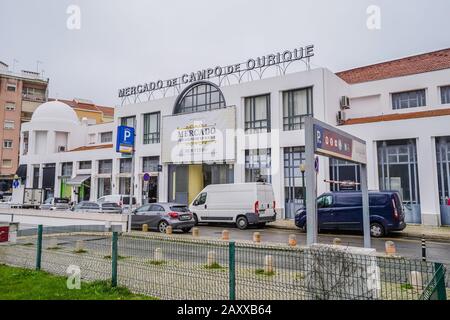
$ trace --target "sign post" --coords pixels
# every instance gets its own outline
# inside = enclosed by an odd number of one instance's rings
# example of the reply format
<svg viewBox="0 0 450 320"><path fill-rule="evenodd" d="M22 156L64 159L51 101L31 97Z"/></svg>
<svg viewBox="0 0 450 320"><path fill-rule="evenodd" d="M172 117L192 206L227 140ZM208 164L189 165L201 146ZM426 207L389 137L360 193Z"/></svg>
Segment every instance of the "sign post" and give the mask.
<svg viewBox="0 0 450 320"><path fill-rule="evenodd" d="M370 231L369 202L367 180L367 170L366 145L364 141L339 129L311 117L305 118L305 151L306 177L306 182L307 186L306 197L309 200L306 205L307 219L307 245L317 243L318 222L317 219L317 190L316 171L318 168L318 163L315 157L316 154L348 161L360 164L361 168L361 183L363 215L364 247L369 248L371 247Z"/></svg>
<svg viewBox="0 0 450 320"><path fill-rule="evenodd" d="M134 187L135 156L134 155L135 151L134 147L135 143L135 130L133 127L123 126L119 126L117 132L116 151L124 155L131 155L131 165L130 188L129 207L128 228L128 232L132 231L131 230L132 208L133 203Z"/></svg>

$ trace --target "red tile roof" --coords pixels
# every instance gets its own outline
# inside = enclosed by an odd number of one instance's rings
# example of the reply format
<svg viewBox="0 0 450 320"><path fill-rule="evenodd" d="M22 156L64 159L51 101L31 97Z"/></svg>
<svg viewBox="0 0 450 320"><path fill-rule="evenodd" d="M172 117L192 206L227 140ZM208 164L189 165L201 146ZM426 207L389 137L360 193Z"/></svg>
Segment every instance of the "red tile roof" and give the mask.
<svg viewBox="0 0 450 320"><path fill-rule="evenodd" d="M366 66L336 73L337 77L338 76L348 83L352 84L398 77L434 71L450 68L450 48L408 57Z"/></svg>
<svg viewBox="0 0 450 320"><path fill-rule="evenodd" d="M70 150L69 151L69 152L74 151L81 151L94 150L99 149L112 148L113 146L113 144L107 144L103 145L99 145L85 146L80 147Z"/></svg>
<svg viewBox="0 0 450 320"><path fill-rule="evenodd" d="M445 116L450 116L450 108L445 108L447 109L442 109L422 111L416 112L405 113L399 114L400 113L383 115L349 119L344 122L344 125L349 125L370 123L386 121L391 121L411 119L430 117Z"/></svg>
<svg viewBox="0 0 450 320"><path fill-rule="evenodd" d="M57 100L67 104L73 108L76 109L87 110L89 111L103 113L103 115L110 117L114 117L114 111L115 109L111 107L101 106L96 105L82 102L78 102L74 100L56 99L50 98L49 101L53 101Z"/></svg>

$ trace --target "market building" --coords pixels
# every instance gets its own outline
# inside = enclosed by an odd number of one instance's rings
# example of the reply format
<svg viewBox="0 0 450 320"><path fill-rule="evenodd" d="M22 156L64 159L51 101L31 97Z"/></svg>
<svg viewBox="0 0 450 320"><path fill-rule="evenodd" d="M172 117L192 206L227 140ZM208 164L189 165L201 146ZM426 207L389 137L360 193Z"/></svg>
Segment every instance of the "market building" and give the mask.
<svg viewBox="0 0 450 320"><path fill-rule="evenodd" d="M132 187L139 203L155 201L171 201L189 203L207 184L261 181L270 182L273 186L280 218L293 218L297 208L302 205L305 192L300 166L304 158L304 118L310 115L364 139L367 144L368 185L371 190L398 190L403 198L407 222L431 225L450 225L448 199L450 195L450 49L442 50L336 73L324 68L311 69L309 61L314 56L314 48L310 46L248 60L241 64L203 69L191 77L187 74L174 79L133 86L118 91L123 105L115 110L114 122L92 125L79 120L71 108L59 101L44 104L37 109L30 122L23 126L22 135L29 134L28 152L24 154L22 145L20 162L26 169L21 178L22 186L49 189L47 195L69 196L76 201L89 198L94 200L105 194L129 194ZM353 164L319 157L318 194L325 191L358 188L357 184L341 183L359 181L359 167ZM136 131L134 165L132 159L116 152L115 139L118 125L132 126ZM61 144L67 147L59 153ZM132 171L135 181L131 187Z"/></svg>

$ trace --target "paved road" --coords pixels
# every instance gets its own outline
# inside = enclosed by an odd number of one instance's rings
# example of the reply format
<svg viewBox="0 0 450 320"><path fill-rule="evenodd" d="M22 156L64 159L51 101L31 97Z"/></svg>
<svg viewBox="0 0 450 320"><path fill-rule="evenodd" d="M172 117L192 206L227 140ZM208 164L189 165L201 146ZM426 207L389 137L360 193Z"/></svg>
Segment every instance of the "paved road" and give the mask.
<svg viewBox="0 0 450 320"><path fill-rule="evenodd" d="M306 234L298 230L289 230L269 228L261 229L255 229L239 230L230 225L212 226L200 225L200 235L208 237L220 237L223 229L229 230L231 239L242 240L252 240L253 233L257 231L261 233L262 242L287 243L289 234L295 234L299 245L306 243ZM388 238L376 239L372 238L372 247L381 252L385 249L385 241L390 240L395 242L398 254L406 257L417 258L421 258L421 241L417 239L406 239L394 235ZM427 249L427 260L441 262L450 266L450 242L430 241L426 241ZM363 239L361 235L355 234L345 234L341 233L337 234L325 233L319 235L319 243L332 243L333 239L337 237L341 239L343 245L363 247Z"/></svg>

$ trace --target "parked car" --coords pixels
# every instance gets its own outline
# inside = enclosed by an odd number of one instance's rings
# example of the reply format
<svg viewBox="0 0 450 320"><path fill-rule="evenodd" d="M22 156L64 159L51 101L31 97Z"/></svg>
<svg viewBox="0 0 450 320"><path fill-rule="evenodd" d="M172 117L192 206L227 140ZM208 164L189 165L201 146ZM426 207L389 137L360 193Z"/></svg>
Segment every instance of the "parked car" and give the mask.
<svg viewBox="0 0 450 320"><path fill-rule="evenodd" d="M187 234L195 224L192 213L190 212L188 207L185 205L174 203L150 203L142 206L134 210L131 221L131 226L134 228L142 228L142 224L147 224L150 229L157 230L162 233L165 233L168 226L172 226L173 229L181 230Z"/></svg>
<svg viewBox="0 0 450 320"><path fill-rule="evenodd" d="M193 212L196 223L201 222L214 223L235 223L239 229L245 229L250 225L256 225L263 228L267 222L271 222L276 220L276 204L273 189L271 184L256 182L258 183L215 184L209 185L204 188L190 205L189 209Z"/></svg>
<svg viewBox="0 0 450 320"><path fill-rule="evenodd" d="M122 213L122 209L117 203L113 202L108 202L98 203L90 201L82 201L74 206L71 210L75 212L80 212L101 213L113 213L120 214Z"/></svg>
<svg viewBox="0 0 450 320"><path fill-rule="evenodd" d="M114 202L118 204L122 209L128 208L130 203L130 195L119 194L117 195L108 195L101 197L97 199L97 203L110 202ZM137 202L135 196L133 196L132 206L135 206Z"/></svg>
<svg viewBox="0 0 450 320"><path fill-rule="evenodd" d="M40 209L43 210L66 210L70 209L70 200L66 198L63 198L51 197L47 199L46 199L43 204L40 205Z"/></svg>
<svg viewBox="0 0 450 320"><path fill-rule="evenodd" d="M318 224L319 229L326 230L330 230L363 231L362 192L341 191L343 192L335 192L325 193L317 198ZM370 232L372 237L382 237L392 231L402 231L406 226L405 217L400 196L398 192L394 191L384 191L380 192L369 192ZM297 227L306 230L306 211L304 207L297 210L295 217L295 223Z"/></svg>
<svg viewBox="0 0 450 320"><path fill-rule="evenodd" d="M72 211L76 212L91 213L99 213L100 211L100 204L97 203L92 201L82 201L73 206L71 210Z"/></svg>
<svg viewBox="0 0 450 320"><path fill-rule="evenodd" d="M120 214L122 213L122 209L117 203L113 202L101 202L103 203L99 203L100 207L100 212L103 213L113 213Z"/></svg>

